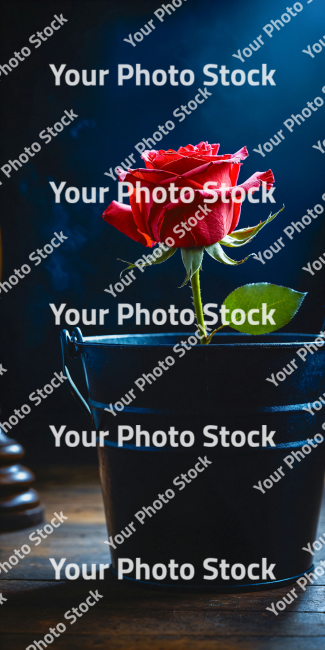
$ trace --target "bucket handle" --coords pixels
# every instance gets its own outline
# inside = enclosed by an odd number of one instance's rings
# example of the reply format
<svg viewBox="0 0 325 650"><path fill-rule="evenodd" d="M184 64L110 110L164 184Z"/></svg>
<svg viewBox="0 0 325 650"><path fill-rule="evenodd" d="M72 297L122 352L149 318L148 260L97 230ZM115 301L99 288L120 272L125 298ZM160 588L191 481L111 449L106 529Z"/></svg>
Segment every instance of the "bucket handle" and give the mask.
<svg viewBox="0 0 325 650"><path fill-rule="evenodd" d="M69 354L70 359L76 359L80 354L80 350L74 346L74 342L71 338L68 330L62 330L60 335L62 354L63 374L67 377L69 385L70 390L72 394L79 404L87 413L93 421L93 418L91 410L88 404L82 396L72 379L69 371L66 364L67 359Z"/></svg>

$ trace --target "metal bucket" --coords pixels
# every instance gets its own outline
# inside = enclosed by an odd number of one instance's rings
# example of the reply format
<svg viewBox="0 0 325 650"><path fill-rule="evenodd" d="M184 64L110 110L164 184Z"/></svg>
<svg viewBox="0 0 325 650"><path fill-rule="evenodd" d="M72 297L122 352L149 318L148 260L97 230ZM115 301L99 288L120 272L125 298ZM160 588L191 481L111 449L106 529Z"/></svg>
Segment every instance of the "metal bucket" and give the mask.
<svg viewBox="0 0 325 650"><path fill-rule="evenodd" d="M70 336L66 329L61 333L63 368L75 397L91 417L97 430L110 431L98 448L101 480L108 531L116 548L111 548L113 571L117 572L120 558L128 560L123 566L134 569L123 578L162 587L221 591L248 590L274 587L293 581L312 567L312 555L301 548L315 541L324 481L324 445L315 441L314 436L322 433L323 412L312 415L302 408L324 393L325 347L309 351L304 362L295 353L306 343L312 343L316 335L280 333L258 337L236 334L220 334L210 346L189 345L182 357L175 345L188 339L189 333L84 337L77 327ZM69 358L82 358L88 390L87 402L79 393L66 366ZM152 434L158 431L168 432L172 426L177 432L191 431L195 437L195 443L187 447L180 445L180 436L167 437L167 444L162 447L155 446L164 438L157 434L154 445ZM149 433L149 446L144 434L138 447L134 438L118 447L118 426L130 426L135 433L137 425ZM242 432L247 436L244 446L222 446L220 431L222 426L231 433L222 440L230 442L232 432ZM265 380L295 359L297 368L277 386ZM252 431L260 432L250 442L262 444L262 432L275 432L273 439L275 446L249 446L247 434ZM281 466L280 479L262 492L252 487L273 475ZM203 446L213 440L202 432L208 424L219 428L208 430L218 435L219 443L215 447ZM283 460L293 452L299 452L307 444L312 451L298 456L291 468ZM142 390L135 382L144 374L149 378ZM167 490L171 490L176 494L158 507ZM194 566L194 575L189 579L192 569L181 568L185 563ZM149 567L136 570L138 559ZM233 440L240 444L244 438L237 433ZM174 363L168 367L165 357L174 357ZM146 513L143 521L134 515L140 511ZM262 569L274 564L273 574ZM165 577L163 568L152 569L158 564L168 568ZM168 567L172 561L178 566L177 570ZM192 437L184 435L183 440L188 443ZM154 368L161 368L162 373L153 373ZM246 567L245 575L239 565ZM188 480L180 479L184 473Z"/></svg>

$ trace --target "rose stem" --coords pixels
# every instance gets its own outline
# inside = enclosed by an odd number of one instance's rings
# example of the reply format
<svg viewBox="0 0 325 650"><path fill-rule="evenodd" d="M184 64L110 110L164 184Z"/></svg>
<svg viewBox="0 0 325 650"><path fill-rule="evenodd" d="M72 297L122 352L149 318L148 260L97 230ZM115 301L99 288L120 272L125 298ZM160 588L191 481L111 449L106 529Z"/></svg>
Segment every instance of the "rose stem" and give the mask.
<svg viewBox="0 0 325 650"><path fill-rule="evenodd" d="M199 268L194 274L191 279L191 283L194 303L195 311L198 325L200 330L204 333L204 338L200 339L202 344L207 344L207 340L204 319L202 304L201 299L200 285L199 272Z"/></svg>

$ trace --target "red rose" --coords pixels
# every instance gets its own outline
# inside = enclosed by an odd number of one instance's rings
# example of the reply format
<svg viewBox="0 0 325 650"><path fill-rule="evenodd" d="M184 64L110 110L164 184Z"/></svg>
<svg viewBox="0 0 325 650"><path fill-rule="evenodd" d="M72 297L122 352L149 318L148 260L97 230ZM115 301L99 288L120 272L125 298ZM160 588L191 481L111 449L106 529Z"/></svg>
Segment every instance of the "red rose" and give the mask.
<svg viewBox="0 0 325 650"><path fill-rule="evenodd" d="M114 200L103 214L103 219L134 240L152 248L157 242L165 242L172 247L184 247L209 246L219 241L236 228L240 217L241 203L233 200L232 191L234 187L242 188L241 193L245 196L249 190L256 191L264 181L268 190L273 186L274 178L271 170L264 172L257 172L241 185L236 185L242 160L249 156L246 147L231 155L217 156L219 145L202 142L196 146L188 145L177 150L159 151L149 150L141 154L147 168L119 172L119 180L131 183L134 189L130 197L130 207ZM176 201L172 202L170 196L171 184L180 189L185 187L193 189L193 200L189 203L183 202L176 191ZM162 203L155 202L152 193L157 187L166 188L168 198ZM141 202L136 201L136 181L141 188L148 188L149 202L145 201L145 192L140 192ZM218 193L218 200L212 204L203 200L210 199ZM204 183L210 183L209 191L204 190ZM185 200L190 195L184 195ZM182 227L182 221L186 228Z"/></svg>

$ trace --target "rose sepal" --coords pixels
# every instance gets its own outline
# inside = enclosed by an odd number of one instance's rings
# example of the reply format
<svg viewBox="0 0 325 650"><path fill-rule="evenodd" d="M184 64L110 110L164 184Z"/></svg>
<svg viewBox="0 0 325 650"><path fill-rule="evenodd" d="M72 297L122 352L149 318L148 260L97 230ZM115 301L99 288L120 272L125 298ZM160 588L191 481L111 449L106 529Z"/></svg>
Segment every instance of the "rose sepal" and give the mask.
<svg viewBox="0 0 325 650"><path fill-rule="evenodd" d="M250 256L255 256L254 252L248 255L243 259L238 261L230 258L226 254L220 245L221 242L218 242L210 246L204 248L210 256L217 261L221 263L233 266L236 266L245 262Z"/></svg>
<svg viewBox="0 0 325 650"><path fill-rule="evenodd" d="M250 242L264 226L268 224L283 210L285 206L283 206L278 212L273 215L271 213L265 221L260 223L253 227L249 227L242 229L236 230L229 234L224 237L219 243L220 244L230 247L239 247L244 245Z"/></svg>
<svg viewBox="0 0 325 650"><path fill-rule="evenodd" d="M154 258L152 262L148 262L141 264L141 267L145 267L157 264L164 262L172 256L178 249L176 248L170 248L166 251L162 251L162 249L160 249L162 253L158 258ZM135 264L133 264L127 261L120 258L117 258L121 261L128 264L129 266L122 270L120 277L121 277L123 273L132 268L138 268L139 265ZM139 262L142 259L140 258ZM153 257L152 254L151 257Z"/></svg>

